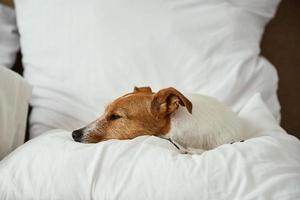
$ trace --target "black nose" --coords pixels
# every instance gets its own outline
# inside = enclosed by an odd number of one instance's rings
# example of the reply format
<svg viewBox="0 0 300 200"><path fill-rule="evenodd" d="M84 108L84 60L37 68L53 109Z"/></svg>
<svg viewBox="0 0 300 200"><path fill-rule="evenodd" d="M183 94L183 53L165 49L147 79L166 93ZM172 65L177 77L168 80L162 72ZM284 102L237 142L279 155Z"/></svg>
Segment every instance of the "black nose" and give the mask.
<svg viewBox="0 0 300 200"><path fill-rule="evenodd" d="M77 129L79 130L75 130L72 132L72 136L75 141L80 142L83 135L83 130L81 129Z"/></svg>

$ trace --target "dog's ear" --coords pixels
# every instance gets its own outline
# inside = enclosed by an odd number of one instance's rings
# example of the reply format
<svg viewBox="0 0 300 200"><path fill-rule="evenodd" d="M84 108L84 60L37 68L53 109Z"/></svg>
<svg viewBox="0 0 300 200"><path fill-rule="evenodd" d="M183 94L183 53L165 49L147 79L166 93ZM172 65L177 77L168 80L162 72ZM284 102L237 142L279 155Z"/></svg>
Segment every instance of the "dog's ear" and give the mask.
<svg viewBox="0 0 300 200"><path fill-rule="evenodd" d="M135 85L134 89L134 93L139 92L152 93L152 89L148 86L149 87L136 87Z"/></svg>
<svg viewBox="0 0 300 200"><path fill-rule="evenodd" d="M192 104L185 96L175 89L171 87L169 88L163 89L157 92L153 97L151 104L151 113L158 119L172 113L178 109L179 105L184 106L186 107L189 113L192 113Z"/></svg>

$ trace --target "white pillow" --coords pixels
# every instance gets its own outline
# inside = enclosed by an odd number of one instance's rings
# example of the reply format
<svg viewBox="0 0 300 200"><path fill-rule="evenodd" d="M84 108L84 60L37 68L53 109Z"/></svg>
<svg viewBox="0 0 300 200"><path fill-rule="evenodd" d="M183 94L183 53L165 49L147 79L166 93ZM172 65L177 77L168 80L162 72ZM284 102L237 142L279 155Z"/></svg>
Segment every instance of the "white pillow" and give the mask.
<svg viewBox="0 0 300 200"><path fill-rule="evenodd" d="M209 200L216 199L283 199L288 200L297 199L300 195L300 143L298 139L285 133L278 125L264 104L259 95L255 95L241 111L240 116L255 124L259 133L264 136L232 144L225 144L213 150L205 152L201 155L188 155L180 154L174 146L166 140L151 136L144 136L129 140L122 141L114 140L107 141L96 144L85 144L74 142L69 131L57 130L31 140L6 157L0 164L0 200L29 199L177 199L205 199Z"/></svg>
<svg viewBox="0 0 300 200"><path fill-rule="evenodd" d="M19 37L17 31L15 13L13 9L3 5L0 2L0 65L8 67L12 67L15 61L17 51L19 50Z"/></svg>
<svg viewBox="0 0 300 200"><path fill-rule="evenodd" d="M55 128L73 129L97 117L103 106L101 102L106 98L113 98L131 91L134 85L145 86L150 85L155 90L165 87L173 86L182 91L200 93L216 97L238 111L253 94L259 91L275 117L279 119L279 106L276 94L277 86L277 75L275 69L267 60L260 56L260 42L265 25L275 13L279 0L253 0L249 1L233 0L200 0L178 1L152 0L92 0L88 1L74 0L46 0L42 1L28 0L15 0L17 20L21 37L21 44L25 69L24 76L34 87L33 91L31 124L32 137L48 129Z"/></svg>
<svg viewBox="0 0 300 200"><path fill-rule="evenodd" d="M16 148L20 145L24 143L25 135L25 130L27 119L27 112L29 103L29 99L31 95L31 88L27 82L18 74L0 65L0 160L6 155Z"/></svg>

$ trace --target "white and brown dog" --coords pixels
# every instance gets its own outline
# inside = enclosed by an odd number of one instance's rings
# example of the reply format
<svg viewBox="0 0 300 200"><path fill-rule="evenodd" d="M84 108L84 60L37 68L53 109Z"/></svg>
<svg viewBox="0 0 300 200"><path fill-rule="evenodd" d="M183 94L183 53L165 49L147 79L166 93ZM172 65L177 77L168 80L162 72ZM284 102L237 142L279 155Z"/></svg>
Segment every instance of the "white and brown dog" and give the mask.
<svg viewBox="0 0 300 200"><path fill-rule="evenodd" d="M75 141L87 143L95 143L111 139L131 139L143 135L152 135L167 139L174 143L182 151L188 153L202 153L203 151L212 149L222 144L240 141L249 138L245 127L245 123L230 109L212 97L201 95L191 95L186 97L174 88L167 88L154 93L150 87L143 87L139 88L135 87L133 92L125 95L117 99L107 106L103 115L97 120L82 128L72 132L72 136Z"/></svg>

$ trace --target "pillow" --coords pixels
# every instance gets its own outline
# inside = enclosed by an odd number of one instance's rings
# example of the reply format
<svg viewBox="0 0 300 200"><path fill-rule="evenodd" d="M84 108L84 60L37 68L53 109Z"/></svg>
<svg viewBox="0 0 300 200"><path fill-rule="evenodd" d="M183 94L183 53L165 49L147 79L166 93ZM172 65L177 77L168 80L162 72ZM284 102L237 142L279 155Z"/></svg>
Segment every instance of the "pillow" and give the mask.
<svg viewBox="0 0 300 200"><path fill-rule="evenodd" d="M259 92L277 120L280 118L278 101L276 93L277 87L277 74L274 68L267 60L260 56L260 42L266 23L274 16L279 0L254 0L250 1L230 0L215 0L211 1L199 0L182 1L142 0L91 0L87 2L79 0L46 0L42 1L28 0L16 0L17 21L21 37L21 44L25 69L24 76L34 87L32 101L33 109L31 119L31 133L33 137L48 129L59 128L70 130L97 118L103 107L103 99L111 99L131 91L134 86L151 86L155 90L171 86L175 87L181 91L206 94L217 98L232 107L238 112L252 95Z"/></svg>
<svg viewBox="0 0 300 200"><path fill-rule="evenodd" d="M2 65L8 67L12 67L15 61L17 51L19 50L19 37L17 31L15 13L13 9L6 6L0 3L0 65Z"/></svg>
<svg viewBox="0 0 300 200"><path fill-rule="evenodd" d="M241 112L241 116L254 124L259 132L263 136L232 144L225 144L211 151L207 151L200 155L192 155L180 154L176 148L169 141L153 136L143 136L130 140L121 141L117 140L111 140L95 144L85 144L74 142L71 137L71 133L63 130L55 130L27 142L0 162L0 199L6 200L25 199L208 199L254 199L258 198L267 199L297 199L300 195L300 143L298 139L285 133L279 126L261 99L259 95L255 95Z"/></svg>
<svg viewBox="0 0 300 200"><path fill-rule="evenodd" d="M27 114L29 99L31 95L31 88L27 82L20 76L14 72L7 69L0 65L0 160L6 155L20 145L24 143L25 135L25 130L27 119Z"/></svg>

